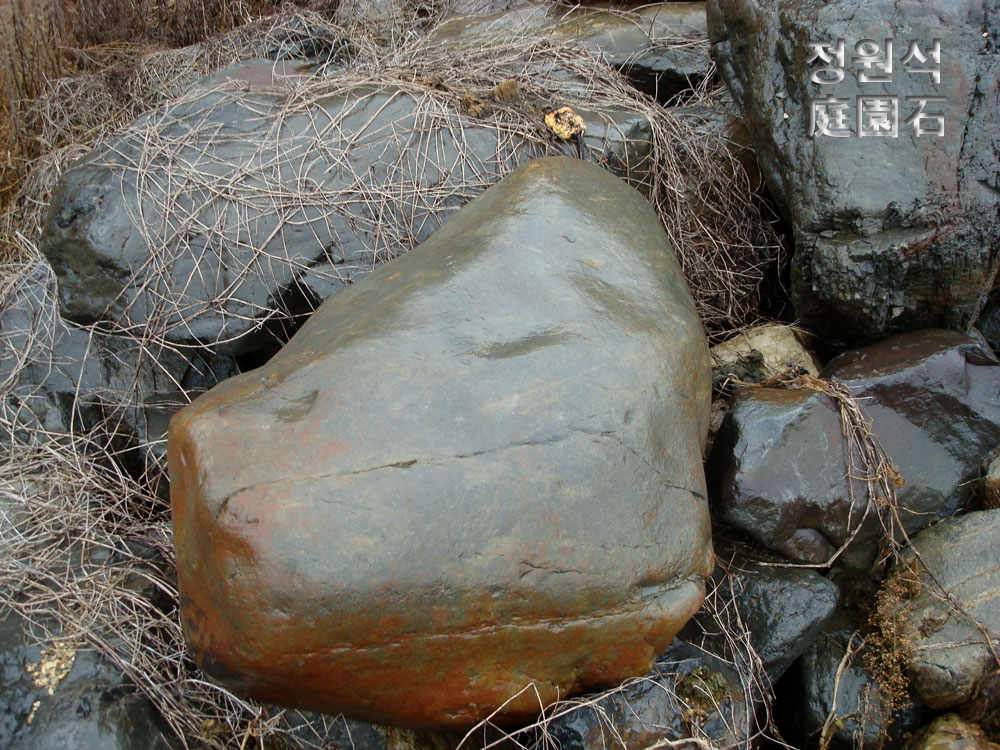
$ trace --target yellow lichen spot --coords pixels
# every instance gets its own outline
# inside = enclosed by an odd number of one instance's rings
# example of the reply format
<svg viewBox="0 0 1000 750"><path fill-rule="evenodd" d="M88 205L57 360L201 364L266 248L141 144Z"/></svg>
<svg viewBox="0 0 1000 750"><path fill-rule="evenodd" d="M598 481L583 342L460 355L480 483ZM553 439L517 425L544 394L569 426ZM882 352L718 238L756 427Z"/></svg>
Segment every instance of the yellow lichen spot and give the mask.
<svg viewBox="0 0 1000 750"><path fill-rule="evenodd" d="M26 670L33 680L36 686L45 690L51 696L60 682L68 675L72 668L75 660L77 643L72 642L53 643L50 647L42 650L40 661L36 663L28 664Z"/></svg>
<svg viewBox="0 0 1000 750"><path fill-rule="evenodd" d="M586 130L586 126L582 117L574 112L570 107L566 106L545 115L545 124L552 133L562 140L569 140L580 137Z"/></svg>
<svg viewBox="0 0 1000 750"><path fill-rule="evenodd" d="M35 700L32 705L29 713L26 719L26 722L29 726L33 721L39 707L40 707L41 701L39 700Z"/></svg>

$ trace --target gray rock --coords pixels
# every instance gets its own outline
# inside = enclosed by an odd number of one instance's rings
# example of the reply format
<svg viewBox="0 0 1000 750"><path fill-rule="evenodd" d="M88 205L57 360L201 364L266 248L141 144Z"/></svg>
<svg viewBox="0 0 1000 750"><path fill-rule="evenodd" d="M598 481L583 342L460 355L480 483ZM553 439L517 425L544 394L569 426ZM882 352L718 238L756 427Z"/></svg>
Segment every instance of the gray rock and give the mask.
<svg viewBox="0 0 1000 750"><path fill-rule="evenodd" d="M529 682L537 688L506 704L497 720L509 723L533 718L543 703L644 673L700 604L713 559L701 456L708 420L710 376L707 343L673 252L654 212L641 195L593 164L565 157L537 160L517 170L463 210L423 245L328 300L267 366L224 382L172 418L169 457L182 617L192 654L206 671L232 688L267 700L410 727L462 727L488 715Z"/></svg>
<svg viewBox="0 0 1000 750"><path fill-rule="evenodd" d="M447 42L475 39L501 39L512 34L547 33L555 42L579 45L626 75L636 87L664 101L678 93L699 83L710 74L712 66L708 51L704 2L676 2L652 4L631 9L573 8L542 2L530 2L493 13L452 18L437 26L430 34L431 41Z"/></svg>
<svg viewBox="0 0 1000 750"><path fill-rule="evenodd" d="M750 125L766 179L793 229L796 249L791 276L794 307L803 324L848 344L866 343L894 332L929 327L967 329L975 319L996 274L1000 227L997 209L997 174L1000 151L1000 58L996 53L997 4L992 0L956 3L835 0L823 3L805 0L708 0L708 30L719 69ZM856 96L898 96L898 137L857 137ZM885 38L895 38L891 83L858 82L862 66L851 63L856 43L868 37L883 47ZM850 137L809 136L814 103L829 96L849 100ZM810 80L822 63L809 63L809 41L831 42L845 39L845 74L840 82L820 85ZM927 74L906 73L902 62L910 40L919 42L926 57L933 39L941 40L940 83ZM918 106L906 97L940 97L925 112L944 112L944 136L918 135L904 122Z"/></svg>
<svg viewBox="0 0 1000 750"><path fill-rule="evenodd" d="M797 674L788 673L794 683L784 698L790 702L785 708L794 711L803 737L819 738L832 709L836 712L830 729L831 747L837 750L851 750L855 748L892 750L901 746L905 736L920 725L927 711L919 702L906 696L900 697L903 705L895 706L888 703L879 679L866 668L864 659L867 645L844 662L851 636L858 628L858 623L845 611L841 611L819 635L799 660ZM854 640L853 647L857 648L861 642L860 637Z"/></svg>
<svg viewBox="0 0 1000 750"><path fill-rule="evenodd" d="M168 418L191 398L237 372L234 360L206 352L178 351L156 344L84 330L66 323L58 316L52 272L41 262L16 282L16 288L0 314L0 374L12 423L26 430L56 434L100 428L114 441L112 447L132 470L148 469L147 460L156 462L165 458Z"/></svg>
<svg viewBox="0 0 1000 750"><path fill-rule="evenodd" d="M1000 574L997 563L997 551L1000 547L1000 510L992 509L944 520L914 537L913 544L928 571L916 566L912 549L905 551L901 569L910 577L910 570L919 570L921 584L918 593L906 602L902 614L912 642L913 653L910 664L911 677L916 691L927 704L935 709L952 708L978 698L995 706L1000 699L1000 694L986 695L997 687L987 679L997 673L997 665L982 631L972 620L979 622L993 635L1000 629ZM937 584L956 599L969 617L964 616L943 599Z"/></svg>
<svg viewBox="0 0 1000 750"><path fill-rule="evenodd" d="M598 700L584 698L581 705L568 710L547 724L546 730L557 742L561 750L642 750L661 740L677 740L694 737L706 740L716 747L742 746L750 736L751 717L748 711L740 675L727 663L707 652L680 640L675 640L665 654L658 658L652 671L638 680L630 682L619 690Z"/></svg>
<svg viewBox="0 0 1000 750"><path fill-rule="evenodd" d="M897 335L871 347L852 351L830 362L822 374L848 384L871 420L873 431L907 483L897 490L901 522L910 534L939 518L950 516L967 503L979 466L1000 440L1000 362L974 337L947 331L928 331ZM846 477L845 448L838 409L826 395L809 392L760 388L739 391L714 445L708 472L713 481L712 497L724 519L766 546L799 561L822 564L845 542L862 516L868 497L866 487L856 480L853 505ZM840 560L853 568L870 566L885 531L873 510Z"/></svg>
<svg viewBox="0 0 1000 750"><path fill-rule="evenodd" d="M906 750L1000 750L1000 745L990 741L981 728L973 723L966 721L956 714L950 713L939 717L916 733L906 745Z"/></svg>
<svg viewBox="0 0 1000 750"><path fill-rule="evenodd" d="M300 91L234 88L195 92L143 117L66 172L54 197L41 244L59 279L61 314L81 324L107 319L174 343L202 343L223 355L254 351L275 334L268 328L305 311L304 288L321 294L335 291L340 285L315 285L315 278L349 280L426 238L439 226L439 218L467 202L462 163L475 173L498 176L508 163L529 157L541 148L532 143L497 144L497 130L430 104L414 89L347 85L306 96ZM588 118L587 153L641 183L649 168L649 124L641 117L622 111L580 112ZM386 186L410 176L413 187L383 203Z"/></svg>
<svg viewBox="0 0 1000 750"><path fill-rule="evenodd" d="M0 747L24 750L166 750L179 746L171 732L146 699L135 691L116 668L91 651L69 647L40 649L36 646L25 645L20 617L9 613L0 622Z"/></svg>
<svg viewBox="0 0 1000 750"><path fill-rule="evenodd" d="M721 602L732 602L733 608L726 607L724 614L733 620L724 624L731 628L737 621L749 635L749 644L760 659L767 676L773 685L804 652L834 615L840 596L839 590L836 584L812 570L767 565L730 551L717 551L720 561L712 577L711 586L716 589L714 596ZM754 667L743 653L732 653L725 633L720 632L720 624L703 608L683 630L681 636L715 654L735 662L749 674Z"/></svg>

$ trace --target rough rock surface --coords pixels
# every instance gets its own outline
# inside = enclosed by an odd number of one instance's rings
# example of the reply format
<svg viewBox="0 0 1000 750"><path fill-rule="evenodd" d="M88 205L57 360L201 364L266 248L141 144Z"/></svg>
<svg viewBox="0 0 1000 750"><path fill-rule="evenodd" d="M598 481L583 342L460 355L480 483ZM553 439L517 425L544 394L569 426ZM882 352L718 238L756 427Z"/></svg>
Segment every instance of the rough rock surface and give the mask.
<svg viewBox="0 0 1000 750"><path fill-rule="evenodd" d="M846 353L830 362L821 374L847 383L871 419L873 431L897 465L906 484L897 490L901 520L910 534L939 518L952 515L967 502L979 465L1000 441L1000 363L977 338L949 331L933 330L900 334L875 345ZM714 445L708 473L713 480L712 496L725 520L767 546L801 562L824 563L849 537L854 524L863 514L867 498L865 486L855 481L853 509L845 472L845 451L839 412L828 396L810 392L756 388L738 392ZM853 567L865 567L872 562L883 527L872 512L841 560Z"/></svg>
<svg viewBox="0 0 1000 750"><path fill-rule="evenodd" d="M880 681L866 667L864 658L867 647L863 648L848 660L838 681L837 675L849 645L856 649L860 644L860 637L851 642L851 636L858 628L858 623L845 611L841 611L823 630L797 663L798 668L789 672L785 709L792 713L803 737L817 737L835 704L836 718L832 725L831 748L843 750L860 747L869 750L898 748L907 734L920 725L927 710L917 702L905 699L903 705L894 710L887 708Z"/></svg>
<svg viewBox="0 0 1000 750"><path fill-rule="evenodd" d="M571 711L550 722L546 728L562 750L593 750L610 746L627 750L642 750L661 740L678 740L695 737L708 741L715 747L733 747L746 741L749 736L750 721L740 676L730 665L707 652L678 639L657 662L650 673L597 701Z"/></svg>
<svg viewBox="0 0 1000 750"><path fill-rule="evenodd" d="M709 586L718 587L715 595L723 602L733 601L735 609L731 616L738 612L739 622L749 635L749 644L760 658L767 675L773 685L809 646L833 616L841 595L836 584L812 570L770 566L747 558L744 554L717 550L719 561ZM697 642L712 653L741 661L744 655L727 653L726 635L720 632L720 625L711 619L703 608L682 631L681 637ZM755 665L743 664L740 668L753 669ZM709 634L698 640L697 633Z"/></svg>
<svg viewBox="0 0 1000 750"><path fill-rule="evenodd" d="M803 324L847 343L865 343L893 332L929 327L967 329L975 319L996 274L1000 232L997 195L1000 152L1000 58L996 33L1000 11L993 0L950 3L914 1L708 0L708 29L718 67L750 125L766 178L793 229L796 249L792 273L794 307ZM858 137L857 96L898 96L898 129L896 137ZM858 43L869 38L882 48L887 37L895 40L891 82L860 81L867 68L853 61ZM810 118L828 96L847 100L847 137L812 134ZM810 62L810 41L833 42L845 40L844 74L840 82L815 83L811 76L833 80L835 72L819 72L823 61ZM939 97L925 106L925 113L944 113L944 135L916 135L914 125L905 123L919 105L910 97ZM939 69L939 83L929 73L907 72L903 63L910 41L917 41L929 67ZM933 39L940 39L940 66L929 57ZM874 66L868 77L881 74Z"/></svg>
<svg viewBox="0 0 1000 750"><path fill-rule="evenodd" d="M23 278L0 314L0 382L5 383L7 397L16 425L56 433L93 429L105 423L116 435L115 449L130 468L140 468L148 454L159 459L165 456L167 427L170 416L193 396L238 372L234 360L204 351L178 351L157 345L143 344L130 338L93 333L67 324L60 319L51 300L55 290L50 270L41 264Z"/></svg>
<svg viewBox="0 0 1000 750"><path fill-rule="evenodd" d="M469 37L493 38L522 33L548 33L555 42L578 44L620 70L640 89L663 100L700 82L710 73L711 67L706 40L705 2L676 2L651 4L630 10L577 7L572 9L544 2L530 2L491 14L451 18L432 31L431 39L445 41Z"/></svg>
<svg viewBox="0 0 1000 750"><path fill-rule="evenodd" d="M761 354L760 378L789 378L802 373L817 376L821 368L816 355L807 349L803 342L809 334L801 333L791 326L779 324L766 324L740 333L736 336L712 347L713 370L722 373L738 365L739 361L756 351Z"/></svg>
<svg viewBox="0 0 1000 750"><path fill-rule="evenodd" d="M529 158L539 150L532 143L499 143L496 130L455 114L443 104L429 114L422 92L388 86L360 86L309 97L272 87L255 73L226 87L194 91L147 115L76 163L62 178L47 218L42 247L59 279L61 315L80 324L106 320L144 329L171 342L209 344L221 355L251 352L274 337L266 321L307 314L328 294L373 269L379 261L427 238L439 226L434 213L453 211L469 200L460 190L451 190L464 158L472 169L500 174L503 164ZM639 183L647 169L649 123L634 114L611 110L603 113L580 112L587 117L586 153L595 160L603 154L613 168ZM409 177L416 186L440 186L431 196L427 190L398 195L388 207L379 207L386 184Z"/></svg>
<svg viewBox="0 0 1000 750"><path fill-rule="evenodd" d="M330 299L265 367L224 382L172 418L168 448L182 616L192 653L207 672L238 690L261 698L405 726L465 726L490 713L531 681L537 689L506 704L502 720L533 718L543 703L645 672L701 603L713 559L701 461L710 397L708 349L689 292L659 222L644 198L608 173L579 159L554 158L532 161L487 191L421 246Z"/></svg>
<svg viewBox="0 0 1000 750"><path fill-rule="evenodd" d="M940 591L923 570L914 565L914 553L908 549L904 554L903 571L918 570L923 584L913 598L907 600L902 613L912 641L913 654L910 665L911 676L915 689L927 704L936 709L951 708L977 698L993 704L1000 699L1000 695L986 695L996 689L993 678L998 668L980 629L971 621L940 599ZM914 537L913 545L938 584L955 597L970 617L981 623L994 635L1000 628L1000 564L997 553L1000 548L1000 509L975 512L942 521Z"/></svg>
<svg viewBox="0 0 1000 750"><path fill-rule="evenodd" d="M906 744L906 750L1000 750L1000 745L990 741L980 727L962 719L958 714L950 713L939 717L930 724L918 731Z"/></svg>
<svg viewBox="0 0 1000 750"><path fill-rule="evenodd" d="M177 745L168 739L171 733L145 698L137 694L118 671L91 651L79 650L73 646L43 649L25 644L20 617L9 613L0 623L0 747L27 750L166 750Z"/></svg>

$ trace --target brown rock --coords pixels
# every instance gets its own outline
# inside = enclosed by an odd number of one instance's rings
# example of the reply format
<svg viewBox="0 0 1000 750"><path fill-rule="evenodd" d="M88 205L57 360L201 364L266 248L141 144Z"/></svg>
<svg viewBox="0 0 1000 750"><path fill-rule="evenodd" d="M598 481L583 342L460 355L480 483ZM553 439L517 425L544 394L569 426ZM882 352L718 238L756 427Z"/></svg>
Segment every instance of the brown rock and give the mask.
<svg viewBox="0 0 1000 750"><path fill-rule="evenodd" d="M329 299L267 366L226 381L173 417L168 446L182 618L192 654L204 670L234 690L266 700L408 727L462 727L484 718L530 684L499 715L500 722L532 718L543 703L646 672L700 603L713 558L700 452L707 428L710 380L707 344L683 278L661 226L644 198L608 173L579 159L538 159L521 168L465 208L427 242Z"/></svg>
<svg viewBox="0 0 1000 750"><path fill-rule="evenodd" d="M1000 746L987 738L981 728L964 720L957 714L952 713L941 716L918 732L906 745L906 750L1000 750Z"/></svg>

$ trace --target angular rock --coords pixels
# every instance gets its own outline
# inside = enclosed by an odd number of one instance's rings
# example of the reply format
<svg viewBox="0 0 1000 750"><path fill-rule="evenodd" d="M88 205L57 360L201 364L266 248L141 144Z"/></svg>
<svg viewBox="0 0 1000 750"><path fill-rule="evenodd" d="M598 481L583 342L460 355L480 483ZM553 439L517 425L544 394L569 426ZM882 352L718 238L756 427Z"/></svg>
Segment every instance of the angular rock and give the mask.
<svg viewBox="0 0 1000 750"><path fill-rule="evenodd" d="M498 40L513 35L529 33L545 33L558 43L579 45L621 71L641 90L663 101L699 83L710 74L712 66L708 51L704 2L676 2L652 4L631 9L573 8L542 2L530 2L490 14L451 18L431 31L430 40L447 43L460 39Z"/></svg>
<svg viewBox="0 0 1000 750"><path fill-rule="evenodd" d="M128 684L121 672L92 652L71 646L41 648L26 645L19 616L8 614L0 623L0 746L27 750L165 750L180 746L172 737L172 733L147 700Z"/></svg>
<svg viewBox="0 0 1000 750"><path fill-rule="evenodd" d="M990 741L980 727L962 719L958 714L950 713L939 717L916 733L906 744L906 750L1000 750L1000 745Z"/></svg>
<svg viewBox="0 0 1000 750"><path fill-rule="evenodd" d="M718 67L750 125L766 179L793 230L796 248L792 272L793 304L803 324L847 344L865 343L895 332L930 327L969 329L995 279L1000 235L996 178L1000 156L1000 58L994 33L1000 13L992 0L962 3L833 0L822 4L806 0L708 0L708 29ZM856 134L858 96L898 97L897 137L860 137ZM864 66L853 63L857 45L867 38L884 50L886 38L895 40L891 82L859 82ZM811 135L811 114L823 113L827 96L847 101L848 136ZM814 83L811 76L834 78L835 72L820 73L821 60L809 63L811 41L833 43L845 40L844 74L840 82ZM919 106L911 97L937 97L925 107L925 114L943 113L944 135L916 135L914 125L905 123ZM929 67L939 69L939 82L931 74L904 71L910 41L917 41ZM940 40L940 66L930 58L932 40Z"/></svg>
<svg viewBox="0 0 1000 750"><path fill-rule="evenodd" d="M1000 440L1000 362L977 339L959 333L934 330L897 335L870 347L849 352L830 362L822 374L847 384L873 422L871 427L907 484L897 490L902 525L911 534L938 518L950 516L967 503L980 464ZM845 447L838 409L827 396L813 392L756 388L739 391L715 443L708 472L713 482L712 496L724 519L766 546L799 561L820 564L826 561L849 537L867 502L866 487L855 481L853 506L845 474ZM884 532L875 513L871 512L841 560L853 568L870 566Z"/></svg>
<svg viewBox="0 0 1000 750"><path fill-rule="evenodd" d="M836 584L814 571L805 569L769 566L732 552L717 550L720 562L712 576L711 587L717 587L715 595L720 602L733 602L733 609L726 607L724 615L733 619L724 625L731 629L736 621L747 631L750 645L759 657L768 677L773 685L810 645L833 616L841 595ZM754 667L743 653L732 653L725 633L720 632L720 623L703 607L682 632L681 636L700 645L712 653L734 661L749 673Z"/></svg>
<svg viewBox="0 0 1000 750"><path fill-rule="evenodd" d="M855 649L861 644L860 638L851 639L859 624L845 611L841 611L819 635L798 662L798 670L793 669L789 674L791 684L778 699L788 701L784 708L794 715L803 738L818 738L832 709L836 712L830 730L831 747L837 750L850 750L855 748L892 750L901 746L905 737L923 721L926 710L920 703L905 696L898 697L902 704L891 708L878 677L867 669L864 658L868 648L864 647L844 662L849 644Z"/></svg>
<svg viewBox="0 0 1000 750"><path fill-rule="evenodd" d="M713 558L701 460L710 397L707 344L679 267L654 212L640 195L606 172L581 160L551 157L524 165L463 210L424 244L330 299L265 367L223 382L172 418L168 448L182 617L192 654L205 671L234 689L264 699L408 727L462 727L491 713L530 682L535 688L506 704L498 721L532 718L543 703L644 673L700 604Z"/></svg>
<svg viewBox="0 0 1000 750"><path fill-rule="evenodd" d="M711 348L714 370L725 372L732 368L743 358L757 351L762 355L758 378L787 378L802 374L818 376L820 368L816 355L807 349L802 341L809 335L795 330L792 326L777 324L768 324L753 328Z"/></svg>
<svg viewBox="0 0 1000 750"><path fill-rule="evenodd" d="M676 639L647 675L594 702L587 701L548 723L547 732L556 740L561 750L597 750L603 748L618 750L642 750L661 740L673 741L694 737L708 741L714 747L733 747L745 743L750 735L751 718L739 674L729 664L698 648Z"/></svg>
<svg viewBox="0 0 1000 750"><path fill-rule="evenodd" d="M537 150L530 142L498 143L497 130L427 101L418 91L388 86L329 85L311 96L262 86L248 89L237 81L228 88L194 91L162 109L150 112L65 172L48 215L42 246L59 279L61 315L80 324L109 319L175 343L210 345L219 355L253 352L275 337L274 327L310 312L313 300L303 289L330 291L430 235L444 216L469 200L462 167L499 177L507 163L527 158ZM633 112L587 113L586 152L641 183L649 168L649 123ZM391 200L385 199L388 184L402 185ZM331 282L317 286L305 277Z"/></svg>
<svg viewBox="0 0 1000 750"><path fill-rule="evenodd" d="M995 509L1000 508L1000 455L990 460L986 467L986 473L982 480L981 493L984 508L991 509Z"/></svg>
<svg viewBox="0 0 1000 750"><path fill-rule="evenodd" d="M1000 568L996 553L1000 546L1000 510L985 510L945 520L913 537L913 545L927 569L916 565L914 550L905 550L901 568L909 579L916 570L921 582L914 596L906 601L901 613L910 636L913 653L909 665L915 690L928 705L936 709L953 708L976 698L995 705L1000 699L1000 694L987 695L997 687L990 678L996 675L998 666L977 622L994 634L1000 629ZM943 600L938 585L958 600L968 617Z"/></svg>

